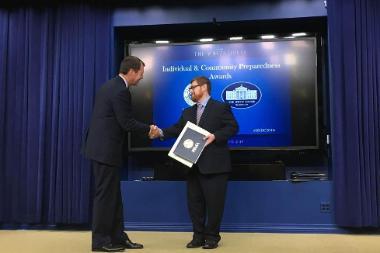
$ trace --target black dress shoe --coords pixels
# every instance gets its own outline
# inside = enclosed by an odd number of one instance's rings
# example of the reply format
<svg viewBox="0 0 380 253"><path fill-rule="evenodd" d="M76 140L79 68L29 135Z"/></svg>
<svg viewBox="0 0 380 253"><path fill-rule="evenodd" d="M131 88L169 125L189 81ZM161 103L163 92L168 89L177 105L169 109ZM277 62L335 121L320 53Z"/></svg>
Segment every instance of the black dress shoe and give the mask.
<svg viewBox="0 0 380 253"><path fill-rule="evenodd" d="M214 249L218 247L218 242L214 241L210 241L206 240L204 245L201 247L204 249Z"/></svg>
<svg viewBox="0 0 380 253"><path fill-rule="evenodd" d="M198 239L193 239L193 240L189 242L186 246L188 248L196 248L200 247L204 245L204 240Z"/></svg>
<svg viewBox="0 0 380 253"><path fill-rule="evenodd" d="M121 244L125 247L123 248L130 249L142 249L143 247L143 245L138 243L134 243L129 239L126 240Z"/></svg>
<svg viewBox="0 0 380 253"><path fill-rule="evenodd" d="M99 252L123 252L125 248L125 247L121 246L123 245L117 244L112 244L110 243L100 247L94 247L93 246L92 251Z"/></svg>

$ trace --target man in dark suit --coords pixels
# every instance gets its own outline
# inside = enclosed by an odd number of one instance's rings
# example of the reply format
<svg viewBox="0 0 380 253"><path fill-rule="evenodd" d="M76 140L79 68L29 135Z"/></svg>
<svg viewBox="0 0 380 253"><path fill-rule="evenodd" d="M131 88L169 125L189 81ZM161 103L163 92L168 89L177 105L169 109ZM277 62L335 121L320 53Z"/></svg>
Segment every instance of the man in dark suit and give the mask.
<svg viewBox="0 0 380 253"><path fill-rule="evenodd" d="M130 86L136 86L143 77L144 69L145 64L138 57L128 56L123 59L120 66L119 75L110 80L100 87L96 95L94 107L90 125L85 141L83 149L84 154L87 158L92 160L95 194L94 193L92 232L92 250L109 252L120 251L124 251L124 249L134 249L143 248L143 245L132 242L124 231L123 210L122 198L120 188L120 181L119 170L123 162L123 147L125 138L127 131L137 131L146 133L147 135L154 126L139 122L133 118L132 114Z"/></svg>
<svg viewBox="0 0 380 253"><path fill-rule="evenodd" d="M158 128L151 131L150 138L160 137L165 138L175 137L179 135L188 120L192 122L212 133L206 137L206 147L196 163L190 170L187 176L187 185L188 207L193 226L193 239L185 246L189 248L202 247L206 249L211 249L216 248L221 238L219 234L224 207L226 191L229 173L231 170L231 165L229 149L226 141L238 132L238 125L232 113L229 105L216 101L210 97L211 84L209 79L201 76L193 79L190 86L191 98L197 104L184 110L180 118L177 123L170 127L162 130Z"/></svg>

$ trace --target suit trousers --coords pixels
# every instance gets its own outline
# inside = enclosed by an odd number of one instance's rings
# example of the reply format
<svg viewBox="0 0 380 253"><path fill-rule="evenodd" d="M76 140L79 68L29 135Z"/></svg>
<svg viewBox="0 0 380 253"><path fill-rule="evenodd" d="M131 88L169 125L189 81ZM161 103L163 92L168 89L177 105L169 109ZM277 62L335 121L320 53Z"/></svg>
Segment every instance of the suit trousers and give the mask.
<svg viewBox="0 0 380 253"><path fill-rule="evenodd" d="M221 238L219 234L220 230L220 226L224 210L225 199L229 173L211 174L201 174L196 164L189 172L187 178L187 184L188 208L193 227L193 239L204 239L218 242Z"/></svg>
<svg viewBox="0 0 380 253"><path fill-rule="evenodd" d="M120 186L120 177L119 172L120 168L114 166L92 161L93 165L94 187L93 213L92 228L92 247L94 248L101 247L109 243L116 243L121 242L128 238L124 231L123 207Z"/></svg>

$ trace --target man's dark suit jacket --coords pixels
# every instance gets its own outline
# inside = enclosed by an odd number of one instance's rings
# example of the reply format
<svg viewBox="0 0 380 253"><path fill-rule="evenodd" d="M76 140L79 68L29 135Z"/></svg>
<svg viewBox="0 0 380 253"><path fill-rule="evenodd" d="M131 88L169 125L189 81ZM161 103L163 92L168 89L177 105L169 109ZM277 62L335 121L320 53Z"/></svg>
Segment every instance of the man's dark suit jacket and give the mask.
<svg viewBox="0 0 380 253"><path fill-rule="evenodd" d="M231 111L230 106L210 98L203 112L198 125L215 135L215 140L205 148L197 163L199 169L202 174L208 174L223 173L231 171L231 164L229 148L227 143L228 139L238 132L238 125ZM197 105L193 106L185 109L177 123L170 127L163 130L164 138L175 137L179 135L188 120L196 125L196 117Z"/></svg>
<svg viewBox="0 0 380 253"><path fill-rule="evenodd" d="M148 133L150 129L149 125L137 121L132 117L131 96L130 91L126 86L124 80L119 76L117 76L105 83L98 91L96 95L94 108L90 125L84 144L83 150L84 154L88 159L114 166L121 166L123 161L123 147L126 134L126 131L139 131Z"/></svg>

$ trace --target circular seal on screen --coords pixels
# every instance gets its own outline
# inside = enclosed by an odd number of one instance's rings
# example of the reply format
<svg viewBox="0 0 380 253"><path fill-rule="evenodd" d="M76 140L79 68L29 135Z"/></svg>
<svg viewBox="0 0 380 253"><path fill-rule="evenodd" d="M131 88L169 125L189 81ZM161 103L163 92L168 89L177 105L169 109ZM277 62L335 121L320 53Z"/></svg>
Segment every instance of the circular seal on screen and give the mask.
<svg viewBox="0 0 380 253"><path fill-rule="evenodd" d="M183 146L188 149L190 149L194 146L194 142L190 139L187 139L183 142Z"/></svg>
<svg viewBox="0 0 380 253"><path fill-rule="evenodd" d="M189 89L191 85L192 84L188 84L185 88L183 92L183 97L185 101L189 106L193 106L195 104L191 99L191 95Z"/></svg>
<svg viewBox="0 0 380 253"><path fill-rule="evenodd" d="M228 85L222 92L222 98L224 102L228 103L231 107L239 109L243 109L251 107L255 105L261 100L262 94L258 86L254 84L244 81L240 81Z"/></svg>

